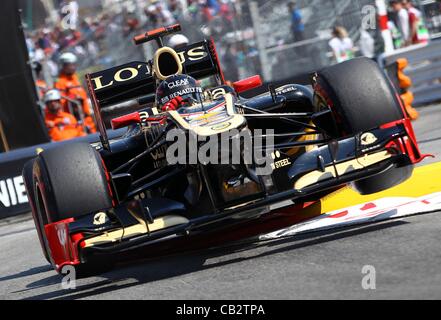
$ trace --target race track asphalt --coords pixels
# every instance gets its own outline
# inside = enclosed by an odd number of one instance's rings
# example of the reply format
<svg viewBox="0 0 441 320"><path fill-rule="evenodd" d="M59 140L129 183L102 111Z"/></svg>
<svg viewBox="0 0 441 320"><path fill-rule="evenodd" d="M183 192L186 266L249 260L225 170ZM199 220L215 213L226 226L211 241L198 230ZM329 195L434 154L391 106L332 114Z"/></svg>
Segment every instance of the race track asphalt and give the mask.
<svg viewBox="0 0 441 320"><path fill-rule="evenodd" d="M232 299L441 299L441 211L384 222L257 243L247 243L193 253L188 253L151 260L136 260L119 266L115 269L100 276L77 280L76 290L64 290L61 286L61 277L55 273L43 258L34 227L29 215L7 220L0 221L0 299ZM425 161L426 163L441 161L441 104L418 109L422 117L414 125L423 153L434 154L439 158ZM367 265L376 268L376 289L366 291L362 286L362 268Z"/></svg>

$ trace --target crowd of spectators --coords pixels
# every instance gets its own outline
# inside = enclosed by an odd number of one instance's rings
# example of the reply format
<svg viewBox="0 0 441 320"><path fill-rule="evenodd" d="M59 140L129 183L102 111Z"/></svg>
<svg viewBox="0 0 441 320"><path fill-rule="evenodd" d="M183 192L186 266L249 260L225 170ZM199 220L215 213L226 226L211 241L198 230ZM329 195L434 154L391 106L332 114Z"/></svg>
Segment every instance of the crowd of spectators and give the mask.
<svg viewBox="0 0 441 320"><path fill-rule="evenodd" d="M131 38L142 32L177 23L181 24L190 44L211 36L215 41L225 76L228 81L235 81L248 76L262 73L256 39L247 8L247 2L243 0L126 0L107 0L111 5L99 9L89 10L79 6L80 0L61 0L58 5L56 19L50 19L46 25L36 30L27 30L27 43L32 61L44 66L44 72L36 71L36 78L41 97L49 90L54 87L61 90L61 95L75 101L86 101L85 90L83 95L76 94L72 88L57 88L66 66L60 58L67 53L74 53L76 61L74 74L68 76L68 82L76 87L81 86L82 73L103 69L128 62L146 58L144 49L131 45ZM279 61L305 60L312 59L311 64L322 63L313 49L315 44L309 44L310 36L304 31L310 21L304 17L304 2L290 0L285 3L286 16L290 23L290 33L287 29L288 39L278 39L278 46L283 46L286 41L294 43L294 47L289 51L280 50L273 55L276 67L272 70L273 78L290 76L293 70L282 63L278 66ZM421 42L424 37L421 14L409 0L390 0L389 29L394 30L395 42L397 48ZM327 46L331 63L342 62L360 54L374 59L376 53L375 42L380 38L375 38L362 28L357 48L348 31L341 25L337 24L332 30ZM78 123L84 127L86 132L93 132L86 123L91 113L85 107L81 117L77 117ZM64 107L64 112L68 112L70 108Z"/></svg>
<svg viewBox="0 0 441 320"><path fill-rule="evenodd" d="M162 26L181 23L185 34L193 43L205 37L214 37L226 77L233 81L260 72L260 61L255 40L244 40L242 36L237 36L237 31L244 32L252 26L251 21L247 21L247 2L242 0L173 0L115 1L114 5L95 11L82 10L78 0L62 0L58 9L58 22L52 21L42 28L28 32L28 44L32 59L44 62L46 77L57 78L59 71L59 57L64 52L73 52L78 58L80 72L107 68L133 60L143 59L145 52L140 48L130 45L130 38L139 33ZM397 48L420 42L423 35L421 31L421 13L407 0L390 0L390 24L396 38L395 44ZM281 40L282 45L286 42L300 42L294 49L297 59L311 56L310 44L303 44L309 37L304 31L308 22L303 16L304 11L300 1L291 0L286 2L287 19L291 20L291 40ZM354 56L354 43L342 25L336 25L332 33L332 37L327 46L336 63ZM362 54L371 57L375 56L372 49L374 38L362 29L359 46ZM283 54L273 55L280 61ZM78 10L77 14L72 16L71 10ZM69 14L69 25L64 25Z"/></svg>
<svg viewBox="0 0 441 320"><path fill-rule="evenodd" d="M81 12L81 8L73 15L69 6L78 9L77 1L62 1L58 10L58 18L56 22L52 21L42 28L27 31L27 42L30 54L32 60L44 63L48 70L46 74L54 78L58 77L59 57L64 51L74 53L79 59L79 69L84 69L92 67L103 68L119 63L125 63L129 58L127 50L132 50L134 57L141 58L142 50L134 47L130 49L130 38L135 34L162 26L180 23L184 26L185 32L193 42L199 40L205 36L215 37L215 41L219 40L222 53L227 53L227 44L222 43L224 34L234 30L234 20L237 16L236 5L240 0L148 0L135 7L125 6L123 2L99 12Z"/></svg>
<svg viewBox="0 0 441 320"><path fill-rule="evenodd" d="M95 132L91 118L90 107L84 88L81 83L81 73L111 67L131 61L145 58L143 49L130 44L133 36L145 31L180 22L191 41L197 41L208 36L214 38L218 46L225 73L229 80L239 80L238 66L243 65L247 54L257 57L251 48L241 43L225 41L225 35L234 30L234 20L237 16L236 8L237 0L152 0L133 6L133 2L127 2L130 6L126 6L120 2L104 10L84 12L75 0L59 2L56 19L49 19L46 25L36 30L27 30L26 36L30 57L33 62L36 84L41 101L42 111L52 140L56 141L73 138L86 132L91 133Z"/></svg>

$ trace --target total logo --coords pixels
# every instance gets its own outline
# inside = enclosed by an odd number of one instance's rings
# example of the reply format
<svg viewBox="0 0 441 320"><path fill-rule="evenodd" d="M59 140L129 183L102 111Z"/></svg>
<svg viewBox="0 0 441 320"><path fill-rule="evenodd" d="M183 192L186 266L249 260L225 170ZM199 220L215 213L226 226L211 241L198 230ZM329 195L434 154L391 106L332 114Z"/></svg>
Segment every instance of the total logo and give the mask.
<svg viewBox="0 0 441 320"><path fill-rule="evenodd" d="M168 88L171 89L178 87L184 86L189 84L189 80L187 79L180 79L182 80L177 80L173 82L168 83Z"/></svg>

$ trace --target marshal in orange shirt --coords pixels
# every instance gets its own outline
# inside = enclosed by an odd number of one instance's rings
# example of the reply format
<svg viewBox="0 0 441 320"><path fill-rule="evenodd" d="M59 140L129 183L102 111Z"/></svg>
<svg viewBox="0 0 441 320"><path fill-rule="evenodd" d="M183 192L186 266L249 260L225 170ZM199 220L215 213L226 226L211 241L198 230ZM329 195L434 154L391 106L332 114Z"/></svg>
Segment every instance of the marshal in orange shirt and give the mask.
<svg viewBox="0 0 441 320"><path fill-rule="evenodd" d="M89 129L91 133L95 133L96 129L95 124L91 115L91 109L88 98L86 90L82 86L77 76L78 75L68 75L61 73L57 81L55 82L54 87L59 90L64 95L69 98L76 100L80 100L82 104L82 110L84 114L84 123ZM63 108L65 112L69 112L68 104L69 102L63 99Z"/></svg>
<svg viewBox="0 0 441 320"><path fill-rule="evenodd" d="M53 114L48 112L45 113L45 122L50 136L52 141L62 141L85 136L86 134L82 126L78 124L78 123L75 117L69 113L60 110L57 114Z"/></svg>

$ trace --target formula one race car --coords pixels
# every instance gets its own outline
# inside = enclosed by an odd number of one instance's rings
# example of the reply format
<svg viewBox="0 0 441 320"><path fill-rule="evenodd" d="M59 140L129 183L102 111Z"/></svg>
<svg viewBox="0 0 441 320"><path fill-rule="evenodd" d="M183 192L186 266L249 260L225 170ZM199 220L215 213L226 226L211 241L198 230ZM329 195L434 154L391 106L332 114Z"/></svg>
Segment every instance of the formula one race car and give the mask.
<svg viewBox="0 0 441 320"><path fill-rule="evenodd" d="M58 272L69 264L86 273L99 270L101 258L167 241L206 234L275 213L282 207L318 200L325 195L348 184L363 194L375 193L397 185L411 176L414 165L424 158L419 151L410 121L405 116L398 96L376 63L368 59L359 58L326 68L312 75L312 88L291 83L274 89L270 84L267 92L249 99L243 98L240 94L263 85L257 76L233 83L225 82L213 42L206 40L176 51L163 45L163 38L181 30L177 25L150 32L135 38L136 45L155 40L159 47L151 61L131 63L85 76L102 142L93 145L78 143L56 146L40 153L38 157L25 165L23 175L42 248L46 258ZM110 124L115 128L127 127L127 132L119 139L110 142L105 131ZM212 84L204 88L199 85L207 80ZM136 108L135 112L118 114L131 108Z"/></svg>

